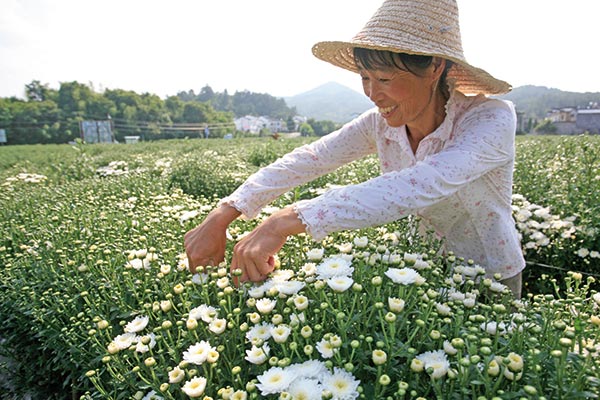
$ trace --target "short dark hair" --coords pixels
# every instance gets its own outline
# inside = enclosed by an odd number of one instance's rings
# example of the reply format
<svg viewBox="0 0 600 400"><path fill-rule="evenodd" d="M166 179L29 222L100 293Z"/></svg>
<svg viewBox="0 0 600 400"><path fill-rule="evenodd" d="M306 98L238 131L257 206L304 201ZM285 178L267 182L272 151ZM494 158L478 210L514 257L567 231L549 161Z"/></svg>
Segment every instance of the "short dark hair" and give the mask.
<svg viewBox="0 0 600 400"><path fill-rule="evenodd" d="M354 57L357 67L369 70L381 68L396 68L407 71L415 75L420 76L423 71L430 66L433 60L433 56L411 54L405 53L400 53L384 50L379 50L356 47L353 50ZM446 66L440 78L439 86L445 96L448 97L447 75L449 70L453 64L451 60L446 60Z"/></svg>

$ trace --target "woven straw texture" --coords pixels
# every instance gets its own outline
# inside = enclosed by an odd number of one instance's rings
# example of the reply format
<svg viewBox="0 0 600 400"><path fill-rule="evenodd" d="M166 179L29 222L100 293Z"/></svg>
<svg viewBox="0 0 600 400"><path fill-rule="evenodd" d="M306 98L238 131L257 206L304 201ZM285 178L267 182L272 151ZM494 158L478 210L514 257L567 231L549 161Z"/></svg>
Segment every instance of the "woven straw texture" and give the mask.
<svg viewBox="0 0 600 400"><path fill-rule="evenodd" d="M336 41L326 41L315 44L312 50L315 56L334 65L354 72L358 72L353 55L353 48L357 47L378 50L386 50L401 53L438 56L455 62L448 74L448 80L453 81L456 89L466 94L499 94L508 92L511 88L509 84L492 76L485 71L469 64L463 55L458 8L455 0L386 0L360 32L350 42Z"/></svg>

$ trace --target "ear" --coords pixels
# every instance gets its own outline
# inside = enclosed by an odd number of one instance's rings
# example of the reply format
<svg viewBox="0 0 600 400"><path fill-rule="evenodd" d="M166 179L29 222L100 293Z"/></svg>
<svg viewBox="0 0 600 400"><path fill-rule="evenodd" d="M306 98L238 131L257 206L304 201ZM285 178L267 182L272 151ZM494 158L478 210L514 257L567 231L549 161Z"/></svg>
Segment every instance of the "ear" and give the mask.
<svg viewBox="0 0 600 400"><path fill-rule="evenodd" d="M446 61L444 58L438 57L434 57L431 65L433 66L432 75L432 80L437 81L441 76L446 67Z"/></svg>

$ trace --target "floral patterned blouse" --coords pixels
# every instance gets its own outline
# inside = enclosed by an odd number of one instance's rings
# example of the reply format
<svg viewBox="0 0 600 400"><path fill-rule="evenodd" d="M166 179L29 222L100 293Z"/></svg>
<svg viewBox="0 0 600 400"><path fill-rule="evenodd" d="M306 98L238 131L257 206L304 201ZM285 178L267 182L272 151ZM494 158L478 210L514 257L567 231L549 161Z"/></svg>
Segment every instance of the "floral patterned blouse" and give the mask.
<svg viewBox="0 0 600 400"><path fill-rule="evenodd" d="M363 183L331 189L314 199L300 201L294 207L310 235L317 241L334 231L355 229L384 224L412 214L420 217L424 226L443 238L447 249L484 267L488 276L499 272L505 280L523 270L525 264L511 211L511 203L516 117L511 102L479 96L466 96L454 90L446 106L446 118L436 130L421 140L415 154L411 149L405 127L390 127L376 109L369 110L340 129L314 142L298 148L253 175L233 193L221 201L233 206L249 218L255 217L263 207L290 189L331 171L342 165L377 151L383 174Z"/></svg>

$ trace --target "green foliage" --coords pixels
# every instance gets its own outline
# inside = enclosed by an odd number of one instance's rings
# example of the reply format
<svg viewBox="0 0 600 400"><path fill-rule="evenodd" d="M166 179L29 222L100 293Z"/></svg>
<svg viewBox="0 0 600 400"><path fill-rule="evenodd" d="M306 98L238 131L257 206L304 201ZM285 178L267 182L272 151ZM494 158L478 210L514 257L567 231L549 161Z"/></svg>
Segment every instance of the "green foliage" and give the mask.
<svg viewBox="0 0 600 400"><path fill-rule="evenodd" d="M541 120L545 117L548 111L555 108L572 107L578 107L585 108L591 103L600 103L600 93L587 92L583 93L561 91L559 89L528 85L515 88L510 92L498 97L512 101L515 103L517 110L524 112L527 119L531 118Z"/></svg>
<svg viewBox="0 0 600 400"><path fill-rule="evenodd" d="M310 124L305 122L306 123L302 123L299 128L299 131L302 136L314 136L314 132L315 133L313 128Z"/></svg>
<svg viewBox="0 0 600 400"><path fill-rule="evenodd" d="M236 189L245 179L249 173L248 166L232 152L228 154L220 154L211 150L207 150L201 154L195 155L190 155L181 158L176 162L170 175L170 185L181 189L185 193L190 195L220 198L225 197ZM221 172L225 170L232 172L225 175Z"/></svg>
<svg viewBox="0 0 600 400"><path fill-rule="evenodd" d="M551 120L547 119L545 119L534 128L537 132L545 134L553 134L557 132L557 127L553 124Z"/></svg>
<svg viewBox="0 0 600 400"><path fill-rule="evenodd" d="M311 126L313 130L315 135L320 137L328 134L334 131L340 127L340 125L335 123L332 121L317 121L311 118L306 122Z"/></svg>
<svg viewBox="0 0 600 400"><path fill-rule="evenodd" d="M223 288L224 271L210 270L206 280L192 280L183 260L182 236L200 221L210 209L258 167L311 140L240 139L236 140L177 140L127 145L61 145L0 147L0 307L0 352L17 360L16 390L34 392L34 398L139 398L169 382L168 372L183 361L183 352L199 340L208 340L220 351L219 367L181 365L187 374L183 382L167 384L164 398L184 398L180 387L194 375L212 379L206 393L216 398L219 387L230 385L239 390L271 365L249 365L244 358L250 347L241 326L253 327L249 314L259 313L241 290ZM523 211L520 229L526 241L539 239L538 248L524 249L527 260L559 266L557 281L547 277L549 269L529 267L546 272L534 278L549 288L547 295L539 295L535 285L525 287L530 294L524 303L513 303L503 294L479 297L492 282L469 281L448 271L468 263L460 258L439 256L439 242L414 234L415 224L405 220L359 231L333 234L318 244L303 236L292 238L278 256L282 269L309 270L308 251L323 249L326 256L352 255L355 282L361 285L340 294L299 274L295 279L306 279L302 294L311 300L304 314L305 322L292 332L294 344L269 342L272 357L293 363L305 359L304 345L312 345L314 359L321 359L314 345L331 332L342 339L338 356L329 359L332 366L346 368L360 379L366 398L407 398L412 391L425 398L502 397L593 398L600 382L597 341L599 296L596 283L584 275L598 272L599 260L589 254L599 249L599 137L518 137L514 190L529 201L514 202L515 212ZM281 208L299 199L314 197L336 185L359 183L379 174L377 157L366 157L283 195L274 205ZM156 346L144 354L129 348L110 353L110 343L138 316L148 316L148 325L140 335L155 335ZM430 371L413 371L410 364L417 355L441 349L445 340L464 345L453 355L448 354L449 370L441 380L429 376ZM218 316L229 324L221 337L200 322L194 330L187 327L191 309L202 304L218 305ZM421 257L420 272L426 280L422 287L392 285L385 273L389 267L415 266L414 257ZM291 326L290 315L296 313L293 297L267 295L278 301L274 313L260 317L268 323L278 314ZM227 255L236 241L261 220L236 222L231 226ZM406 307L393 319L387 297L402 297ZM388 361L380 367L374 364L372 353L377 349L386 352ZM496 378L480 367L498 361L501 374ZM478 299L473 306L461 299L456 289ZM559 228L563 222L572 222L568 237L562 237ZM518 355L524 367L509 369L506 365ZM312 326L312 339L298 333L304 324ZM389 386L377 383L383 373L393 380ZM231 372L237 366L243 367L235 379ZM436 303L451 309L449 317ZM551 239L546 245L536 231ZM365 248L353 240L368 241Z"/></svg>
<svg viewBox="0 0 600 400"><path fill-rule="evenodd" d="M523 136L518 143L514 179L514 192L524 195L529 202L545 208L557 219L552 228L543 226L547 236L556 235L549 246L542 246L527 250L526 254L529 261L563 268L600 274L600 260L589 256L582 256L587 251L600 250L600 203L597 198L600 191L600 136L581 136L576 137L554 136ZM527 271L534 276L528 281L534 284L542 273L551 273L557 276L565 275L563 271L550 271L534 267ZM569 230L562 238L559 232L553 227L566 225ZM567 222L572 222L575 227L571 230Z"/></svg>

